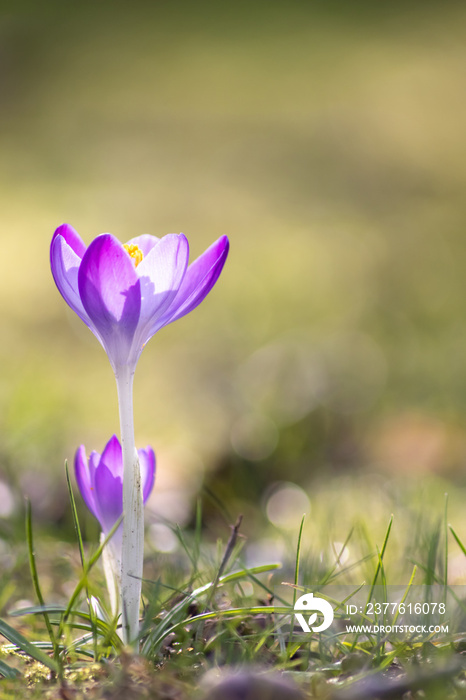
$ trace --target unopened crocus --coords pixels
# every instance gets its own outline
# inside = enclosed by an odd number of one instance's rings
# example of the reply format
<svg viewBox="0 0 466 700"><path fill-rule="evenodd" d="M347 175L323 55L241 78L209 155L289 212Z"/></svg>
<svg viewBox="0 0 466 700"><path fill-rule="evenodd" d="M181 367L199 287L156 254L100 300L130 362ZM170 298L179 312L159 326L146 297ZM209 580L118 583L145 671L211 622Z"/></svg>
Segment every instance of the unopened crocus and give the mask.
<svg viewBox="0 0 466 700"><path fill-rule="evenodd" d="M145 344L162 327L182 317L197 307L210 291L218 278L226 260L229 244L227 237L223 235L198 258L188 266L189 244L184 234L169 234L161 238L145 235L134 238L124 245L110 233L103 234L94 239L87 248L75 229L64 223L55 232L52 239L50 254L52 272L57 286L65 300L97 337L105 349L115 374L118 393L124 470L123 487L123 528L121 590L124 640L131 643L137 639L143 558L143 503L139 462L134 440L132 397L133 377L137 362Z"/></svg>
<svg viewBox="0 0 466 700"><path fill-rule="evenodd" d="M118 438L113 434L101 454L93 450L87 458L84 444L79 447L75 456L75 475L78 486L86 505L99 522L103 538L107 537L123 512L123 462L122 449ZM117 595L120 586L121 574L121 557L123 528L121 523L112 536L104 550L104 568L110 595L112 610L116 613L119 606ZM143 503L147 501L154 484L156 461L153 449L149 446L138 451L143 497Z"/></svg>

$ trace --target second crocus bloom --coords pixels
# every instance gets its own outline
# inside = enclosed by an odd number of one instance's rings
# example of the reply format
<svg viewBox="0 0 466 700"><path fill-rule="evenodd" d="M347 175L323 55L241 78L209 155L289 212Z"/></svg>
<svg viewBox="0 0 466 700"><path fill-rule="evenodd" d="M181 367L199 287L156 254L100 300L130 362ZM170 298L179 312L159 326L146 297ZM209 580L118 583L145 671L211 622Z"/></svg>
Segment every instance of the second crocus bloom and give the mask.
<svg viewBox="0 0 466 700"><path fill-rule="evenodd" d="M122 449L118 438L113 434L101 454L93 450L87 458L84 444L79 447L75 456L75 474L78 486L86 505L99 522L103 538L107 537L123 512L123 462ZM123 527L121 523L104 550L104 568L111 599L111 605L114 612L118 611L118 586L121 576L121 556ZM145 504L154 485L156 465L154 450L149 446L138 451L143 499Z"/></svg>

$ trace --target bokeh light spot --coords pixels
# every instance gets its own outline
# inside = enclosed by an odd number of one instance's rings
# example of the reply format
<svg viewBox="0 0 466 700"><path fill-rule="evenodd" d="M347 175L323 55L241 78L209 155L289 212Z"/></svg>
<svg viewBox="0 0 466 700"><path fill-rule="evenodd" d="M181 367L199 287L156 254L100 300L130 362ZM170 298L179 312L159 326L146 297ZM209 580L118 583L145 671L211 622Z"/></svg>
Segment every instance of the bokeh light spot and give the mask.
<svg viewBox="0 0 466 700"><path fill-rule="evenodd" d="M286 529L295 529L303 515L311 513L311 504L307 495L303 489L297 485L291 482L282 482L276 484L271 494L266 501L266 513L269 521L278 527Z"/></svg>
<svg viewBox="0 0 466 700"><path fill-rule="evenodd" d="M230 436L231 443L233 448L238 455L248 460L257 461L264 459L274 452L278 442L278 432L275 423L265 416L258 414L245 414L238 419L233 425Z"/></svg>

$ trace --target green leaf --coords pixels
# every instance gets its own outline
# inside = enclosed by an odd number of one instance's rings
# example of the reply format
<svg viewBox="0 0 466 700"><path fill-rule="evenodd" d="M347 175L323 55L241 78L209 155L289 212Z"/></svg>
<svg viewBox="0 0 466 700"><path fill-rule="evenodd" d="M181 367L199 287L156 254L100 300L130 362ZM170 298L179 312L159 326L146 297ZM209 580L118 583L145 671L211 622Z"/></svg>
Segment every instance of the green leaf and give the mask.
<svg viewBox="0 0 466 700"><path fill-rule="evenodd" d="M40 585L35 559L32 522L32 518L30 501L26 499L26 535L30 568L34 588L41 607L44 608L45 604ZM46 610L42 612L51 643L54 650L54 657L58 666L59 656L59 652L58 643L56 639Z"/></svg>
<svg viewBox="0 0 466 700"><path fill-rule="evenodd" d="M25 615L34 614L43 614L44 612L51 613L62 613L67 609L63 606L61 606L50 604L47 605L33 606L19 609L9 612L9 617L20 617ZM78 613L78 611L74 611L72 612Z"/></svg>
<svg viewBox="0 0 466 700"><path fill-rule="evenodd" d="M19 677L21 674L18 670L14 668L7 665L4 661L0 660L0 675L1 675L5 678L9 679L13 679Z"/></svg>
<svg viewBox="0 0 466 700"><path fill-rule="evenodd" d="M449 528L454 538L464 554L466 555L466 548L461 541L459 537L451 525L449 525Z"/></svg>
<svg viewBox="0 0 466 700"><path fill-rule="evenodd" d="M78 515L70 478L69 474L68 465L67 461L65 461L65 473L68 490L73 518L75 528L78 541L79 552L83 569L85 566L85 560L83 543L81 531L79 523Z"/></svg>
<svg viewBox="0 0 466 700"><path fill-rule="evenodd" d="M20 633L9 625L4 621L0 619L0 633L17 647L21 651L27 655L43 664L55 672L58 672L58 666L56 662L47 655L33 643L29 641Z"/></svg>

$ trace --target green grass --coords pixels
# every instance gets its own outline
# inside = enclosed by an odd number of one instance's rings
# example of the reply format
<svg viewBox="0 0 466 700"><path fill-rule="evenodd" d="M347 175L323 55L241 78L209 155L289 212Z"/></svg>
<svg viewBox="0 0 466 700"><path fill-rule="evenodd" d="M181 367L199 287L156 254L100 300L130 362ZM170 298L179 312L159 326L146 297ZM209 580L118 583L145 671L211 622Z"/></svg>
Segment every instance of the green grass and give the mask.
<svg viewBox="0 0 466 700"><path fill-rule="evenodd" d="M78 697L107 698L125 692L128 699L150 697L150 688L164 688L169 697L190 698L209 670L250 667L260 673L272 668L300 686L307 697L348 699L383 697L421 689L427 698L442 698L440 688L448 687L448 698L463 698L463 650L466 645L466 604L447 576L447 562L453 546L466 557L466 546L448 519L446 498L444 515L403 565L397 553L400 539L396 514L389 516L381 541L369 545L370 522L355 525L338 549L321 549L325 536L304 557L305 520L291 536L295 547L282 560L260 565L246 565L246 546L238 521L223 541L209 542L199 501L194 529L175 529L183 555L147 555L146 572L159 568L159 576L144 579L139 656L124 648L118 633L119 621L112 618L98 565L103 546L90 549L84 544L71 486L71 507L75 521L77 537L73 590L66 601L43 593L37 565L30 506L26 507L26 530L31 574L30 595L34 589L38 604L17 609L0 619L0 632L7 640L0 650L0 698L21 697ZM418 603L432 604L433 586L445 601L447 594L456 600L456 614L448 613L449 633L421 635L399 632L349 633L344 624L398 624L400 608L389 617L391 587L403 585L401 570L408 574L397 602L407 606L415 589ZM334 606L336 623L320 634L303 634L291 615L296 596L309 591L327 598ZM361 593L364 597L364 611L349 620L346 605L354 602ZM386 603L386 611L373 618L370 605ZM345 552L352 548L360 554L345 560ZM408 547L411 531L400 533ZM328 539L333 535L322 523Z"/></svg>

